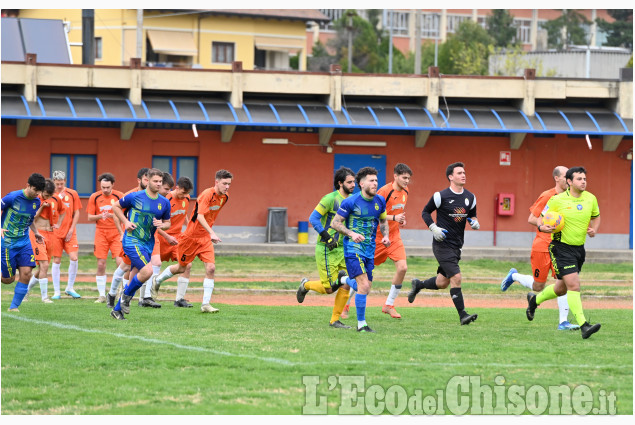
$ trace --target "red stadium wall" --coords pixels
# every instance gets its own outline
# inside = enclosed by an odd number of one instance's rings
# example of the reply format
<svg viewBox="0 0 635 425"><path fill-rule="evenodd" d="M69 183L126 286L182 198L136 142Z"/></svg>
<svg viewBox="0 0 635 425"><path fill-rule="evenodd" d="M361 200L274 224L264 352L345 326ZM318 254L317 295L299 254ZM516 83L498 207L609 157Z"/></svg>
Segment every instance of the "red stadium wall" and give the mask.
<svg viewBox="0 0 635 425"><path fill-rule="evenodd" d="M29 174L36 171L50 177L50 155L58 153L95 154L97 158L97 173L110 172L117 177L115 188L124 192L136 186L136 173L139 168L151 165L152 155L198 156L198 191L213 184L214 172L222 168L230 170L235 176L230 192L230 201L216 224L227 226L266 226L267 207L287 207L290 227L306 220L320 198L332 189L333 155L324 153L321 147L285 145L262 145L262 137L287 138L295 144L317 144L317 134L295 133L236 132L231 142L221 143L219 131L199 131L199 139L194 138L191 131L175 130L136 129L131 140L121 141L119 128L92 128L31 126L27 138L17 138L15 126L3 125L1 149L1 194L23 187ZM424 148L414 148L413 136L373 135L345 135L346 140L383 140L389 142L386 148L350 147L335 146L334 153L387 155L387 182L392 179L392 168L396 162L406 162L413 170L408 207L408 229L425 229L419 213L434 191L448 186L444 173L447 164L462 160L466 165L468 189L476 194L478 215L483 230L493 230L494 198L498 192L514 193L516 202L514 216L498 218L498 231L528 231L528 208L542 191L553 186L551 171L557 165L573 166L582 165L588 169L588 190L597 195L602 213L601 233L629 234L629 206L631 185L630 162L619 158L620 154L632 147L632 140L623 140L615 152L603 152L601 139L592 139L594 150L589 150L584 139L558 135L552 138L538 138L528 135L520 149L512 151L511 166L499 166L499 151L510 151L507 137L431 136ZM83 209L79 223L86 223L86 213Z"/></svg>

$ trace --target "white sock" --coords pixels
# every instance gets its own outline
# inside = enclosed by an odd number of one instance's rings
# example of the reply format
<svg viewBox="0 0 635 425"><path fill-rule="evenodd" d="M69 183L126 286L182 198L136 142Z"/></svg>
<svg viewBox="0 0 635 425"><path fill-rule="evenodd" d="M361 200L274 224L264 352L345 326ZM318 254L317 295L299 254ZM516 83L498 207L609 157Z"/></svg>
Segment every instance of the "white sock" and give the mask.
<svg viewBox="0 0 635 425"><path fill-rule="evenodd" d="M154 265L152 266L153 270L153 275L157 275L159 274L161 270L160 271L161 266L160 265L156 266Z"/></svg>
<svg viewBox="0 0 635 425"><path fill-rule="evenodd" d="M172 273L169 266L162 272L160 272L157 278L157 282L160 284L164 281L168 279L174 275Z"/></svg>
<svg viewBox="0 0 635 425"><path fill-rule="evenodd" d="M533 276L529 275L525 275L518 273L514 273L513 272L512 277L513 280L518 282L519 283L523 286L531 290L533 290L533 286L534 280Z"/></svg>
<svg viewBox="0 0 635 425"><path fill-rule="evenodd" d="M67 285L66 290L73 290L74 283L76 279L78 268L78 261L72 261L72 259L69 263L68 274L68 281Z"/></svg>
<svg viewBox="0 0 635 425"><path fill-rule="evenodd" d="M360 329L365 326L367 326L367 324L365 320L361 321L358 321L358 329Z"/></svg>
<svg viewBox="0 0 635 425"><path fill-rule="evenodd" d="M115 296L117 295L117 291L122 282L124 274L124 271L119 267L118 267L113 274L111 285L109 292L110 296Z"/></svg>
<svg viewBox="0 0 635 425"><path fill-rule="evenodd" d="M212 294L214 287L214 279L211 279L205 278L203 282L203 290L204 288L203 300L202 304L209 304Z"/></svg>
<svg viewBox="0 0 635 425"><path fill-rule="evenodd" d="M97 287L99 294L99 296L104 296L105 298L105 291L107 279L107 278L106 274L102 276L96 276L96 281Z"/></svg>
<svg viewBox="0 0 635 425"><path fill-rule="evenodd" d="M52 276L54 292L54 296L59 296L60 294L60 264L56 263L52 263Z"/></svg>
<svg viewBox="0 0 635 425"><path fill-rule="evenodd" d="M146 293L146 283L143 283L138 292L139 300L146 298L145 291Z"/></svg>
<svg viewBox="0 0 635 425"><path fill-rule="evenodd" d="M29 293L35 284L38 283L39 279L34 276L36 275L32 274L32 276L28 284L27 294L28 293Z"/></svg>
<svg viewBox="0 0 635 425"><path fill-rule="evenodd" d="M402 285L399 285L399 287L394 286L396 285L391 285L391 290L390 288L389 294L386 301L386 305L389 305L393 306L395 300L398 295Z"/></svg>
<svg viewBox="0 0 635 425"><path fill-rule="evenodd" d="M350 287L349 293L349 297L346 304L348 306L350 306L351 300L354 296L356 292L356 291L351 288Z"/></svg>
<svg viewBox="0 0 635 425"><path fill-rule="evenodd" d="M48 298L48 278L41 278L43 279L39 279L39 282L42 300Z"/></svg>
<svg viewBox="0 0 635 425"><path fill-rule="evenodd" d="M560 296L557 297L557 301L559 310L559 323L561 323L565 321L567 321L569 312L569 307L567 299L567 294Z"/></svg>
<svg viewBox="0 0 635 425"><path fill-rule="evenodd" d="M176 301L180 300L185 298L185 295L188 287L189 281L189 279L183 277L179 277L177 280L177 284Z"/></svg>
<svg viewBox="0 0 635 425"><path fill-rule="evenodd" d="M143 295L147 298L151 298L152 296L151 290L152 286L152 280L150 279L156 275L154 275L146 282L145 287L145 295Z"/></svg>
<svg viewBox="0 0 635 425"><path fill-rule="evenodd" d="M123 278L122 280L123 288L127 287L128 284L130 280L128 279Z"/></svg>

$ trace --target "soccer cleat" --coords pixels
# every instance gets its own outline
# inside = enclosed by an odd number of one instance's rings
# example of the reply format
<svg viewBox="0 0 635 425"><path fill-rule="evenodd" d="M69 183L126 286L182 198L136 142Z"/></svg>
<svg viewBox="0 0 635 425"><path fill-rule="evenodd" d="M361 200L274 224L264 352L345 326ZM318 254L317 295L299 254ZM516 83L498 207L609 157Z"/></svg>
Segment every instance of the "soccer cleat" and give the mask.
<svg viewBox="0 0 635 425"><path fill-rule="evenodd" d="M472 315L466 314L468 315L463 316L460 320L461 325L467 325L477 320L478 314L474 314Z"/></svg>
<svg viewBox="0 0 635 425"><path fill-rule="evenodd" d="M53 304L53 300L52 302L49 298L46 298L42 299L42 302L48 304Z"/></svg>
<svg viewBox="0 0 635 425"><path fill-rule="evenodd" d="M580 328L580 326L572 324L568 321L563 321L563 322L559 324L557 329L560 330L579 330Z"/></svg>
<svg viewBox="0 0 635 425"><path fill-rule="evenodd" d="M501 285L501 291L505 291L512 285L514 281L512 277L513 273L517 273L517 269L513 268L511 268L508 273L506 277L502 280Z"/></svg>
<svg viewBox="0 0 635 425"><path fill-rule="evenodd" d="M123 313L128 314L130 313L130 302L134 296L130 295L126 295L125 293L122 293L121 296L120 301L121 311L123 311Z"/></svg>
<svg viewBox="0 0 635 425"><path fill-rule="evenodd" d="M183 297L182 299L175 301L174 304L175 307L179 307L190 308L194 306L188 302Z"/></svg>
<svg viewBox="0 0 635 425"><path fill-rule="evenodd" d="M423 282L421 280L414 278L416 279L412 279L411 284L412 288L410 292L408 294L408 299L409 303L413 303L417 295L420 291L421 289L418 285Z"/></svg>
<svg viewBox="0 0 635 425"><path fill-rule="evenodd" d="M71 289L67 289L66 291L65 289L65 293L75 299L81 298L81 295L76 292L75 291Z"/></svg>
<svg viewBox="0 0 635 425"><path fill-rule="evenodd" d="M19 312L19 309L17 308L9 308L8 311L11 312Z"/></svg>
<svg viewBox="0 0 635 425"><path fill-rule="evenodd" d="M531 321L534 319L534 316L536 308L538 307L536 303L536 295L531 292L527 294L528 307L526 310L526 315L528 320Z"/></svg>
<svg viewBox="0 0 635 425"><path fill-rule="evenodd" d="M338 275L337 280L339 284L342 284L342 282L341 282L343 277L347 277L347 271L345 270L340 270L338 273Z"/></svg>
<svg viewBox="0 0 635 425"><path fill-rule="evenodd" d="M139 303L140 306L144 307L161 308L161 304L155 302L153 298L149 297L150 298L142 298Z"/></svg>
<svg viewBox="0 0 635 425"><path fill-rule="evenodd" d="M366 325L361 328L356 329L358 330L356 331L361 332L375 333L375 331L371 329L368 325Z"/></svg>
<svg viewBox="0 0 635 425"><path fill-rule="evenodd" d="M106 297L101 295L96 299L95 303L105 303L106 301Z"/></svg>
<svg viewBox="0 0 635 425"><path fill-rule="evenodd" d="M206 313L216 313L220 311L209 304L203 304L201 307L201 312Z"/></svg>
<svg viewBox="0 0 635 425"><path fill-rule="evenodd" d="M158 292L160 288L160 283L157 282L157 276L153 276L151 282L151 297L154 299L158 298Z"/></svg>
<svg viewBox="0 0 635 425"><path fill-rule="evenodd" d="M106 299L107 307L112 308L114 308L116 297L115 295L112 295L109 293L106 294Z"/></svg>
<svg viewBox="0 0 635 425"><path fill-rule="evenodd" d="M342 322L338 320L334 322L329 324L330 327L344 329L349 329L352 327L342 323Z"/></svg>
<svg viewBox="0 0 635 425"><path fill-rule="evenodd" d="M302 303L304 300L306 295L309 291L305 289L305 283L309 281L308 280L307 278L303 278L299 287L297 291L296 296L298 303Z"/></svg>
<svg viewBox="0 0 635 425"><path fill-rule="evenodd" d="M382 309L382 313L387 314L388 314L393 318L399 319L402 317L401 316L392 305L386 305L388 304L384 305Z"/></svg>
<svg viewBox="0 0 635 425"><path fill-rule="evenodd" d="M588 322L586 322L580 327L581 331L581 334L583 339L587 339L593 334L597 332L601 328L601 324L597 323L597 324L592 325Z"/></svg>
<svg viewBox="0 0 635 425"><path fill-rule="evenodd" d="M126 319L122 311L112 310L110 313L111 317L112 317L118 320L126 320Z"/></svg>
<svg viewBox="0 0 635 425"><path fill-rule="evenodd" d="M343 319L347 319L349 316L349 311L350 305L347 304L344 308L341 314L341 318Z"/></svg>
<svg viewBox="0 0 635 425"><path fill-rule="evenodd" d="M52 295L51 300L60 300L61 298L60 294L57 294L53 296Z"/></svg>

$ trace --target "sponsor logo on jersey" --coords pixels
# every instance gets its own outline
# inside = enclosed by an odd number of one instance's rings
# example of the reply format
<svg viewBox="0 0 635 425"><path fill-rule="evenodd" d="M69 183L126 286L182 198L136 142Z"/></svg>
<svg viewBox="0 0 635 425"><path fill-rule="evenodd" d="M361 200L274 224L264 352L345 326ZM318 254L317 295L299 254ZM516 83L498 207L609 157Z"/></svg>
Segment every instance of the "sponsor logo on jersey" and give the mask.
<svg viewBox="0 0 635 425"><path fill-rule="evenodd" d="M578 210L582 210L583 209L583 205L582 204L578 204L577 207Z"/></svg>
<svg viewBox="0 0 635 425"><path fill-rule="evenodd" d="M454 199L452 199L448 201L451 205L454 201Z"/></svg>
<svg viewBox="0 0 635 425"><path fill-rule="evenodd" d="M216 205L209 207L209 210L216 211L214 210L219 210L221 208L220 205Z"/></svg>
<svg viewBox="0 0 635 425"><path fill-rule="evenodd" d="M186 214L186 210L177 210L171 213L172 218L173 217L177 215L182 215Z"/></svg>
<svg viewBox="0 0 635 425"><path fill-rule="evenodd" d="M454 209L454 213L450 213L449 216L453 218L455 222L459 223L459 222L463 221L466 216L467 218L467 215L466 210L462 207L457 207Z"/></svg>
<svg viewBox="0 0 635 425"><path fill-rule="evenodd" d="M405 204L397 204L393 205L391 209L393 210L397 210L400 209L405 208Z"/></svg>

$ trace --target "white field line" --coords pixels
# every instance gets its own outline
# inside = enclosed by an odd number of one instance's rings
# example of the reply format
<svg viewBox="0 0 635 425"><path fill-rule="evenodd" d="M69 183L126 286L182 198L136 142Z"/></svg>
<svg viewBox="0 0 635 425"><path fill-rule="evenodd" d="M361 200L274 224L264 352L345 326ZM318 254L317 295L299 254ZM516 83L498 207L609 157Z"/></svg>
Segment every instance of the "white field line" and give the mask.
<svg viewBox="0 0 635 425"><path fill-rule="evenodd" d="M2 312L2 319L13 319L36 324L74 331L105 335L155 344L171 346L175 348L191 351L195 351L230 357L251 359L288 366L333 365L332 361L324 362L295 362L273 357L264 357L253 355L239 354L202 347L190 346L167 341L139 336L94 329L83 328L78 326L29 318ZM463 366L476 367L526 368L546 367L551 368L564 367L560 364L528 363L486 363L480 362L476 363L464 362L411 362L354 360L342 361L338 360L336 364L374 365L418 367L434 366L447 367L459 367ZM578 364L567 364L565 368L584 369L611 369L611 368L632 370L633 365L601 365L577 363Z"/></svg>

